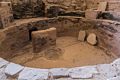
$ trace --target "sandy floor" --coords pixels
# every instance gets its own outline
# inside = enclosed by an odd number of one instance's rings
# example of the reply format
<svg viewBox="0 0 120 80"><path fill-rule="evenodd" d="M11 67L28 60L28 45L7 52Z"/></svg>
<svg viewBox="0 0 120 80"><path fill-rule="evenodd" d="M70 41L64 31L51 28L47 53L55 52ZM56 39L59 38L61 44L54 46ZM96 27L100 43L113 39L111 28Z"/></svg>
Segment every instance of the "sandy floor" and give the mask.
<svg viewBox="0 0 120 80"><path fill-rule="evenodd" d="M30 67L42 68L46 68L63 67L73 67L82 66L98 64L103 63L108 63L114 60L114 57L112 55L108 55L102 50L96 47L90 45L85 42L80 42L76 40L78 39L71 37L59 37L57 40L57 47L52 49L54 50L53 52L51 48L50 50L48 49L42 52L35 56L33 52L32 54L32 46L30 45L26 46L22 51L22 52L19 53L23 55L19 55L19 54L14 57L11 59L10 60L10 61L24 65ZM45 54L42 58L41 55L39 55L44 53ZM51 52L48 53L48 51L49 51L51 50Z"/></svg>

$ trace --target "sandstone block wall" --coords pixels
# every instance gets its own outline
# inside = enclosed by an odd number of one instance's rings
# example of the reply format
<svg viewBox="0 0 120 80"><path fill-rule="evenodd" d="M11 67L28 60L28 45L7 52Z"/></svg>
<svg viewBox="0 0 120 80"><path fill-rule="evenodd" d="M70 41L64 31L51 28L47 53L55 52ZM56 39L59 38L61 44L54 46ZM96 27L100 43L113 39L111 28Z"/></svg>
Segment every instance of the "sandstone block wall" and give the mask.
<svg viewBox="0 0 120 80"><path fill-rule="evenodd" d="M37 31L33 31L32 34L32 39L33 51L34 53L38 53L47 48L51 46L54 46L56 43L56 28L49 28L49 29Z"/></svg>
<svg viewBox="0 0 120 80"><path fill-rule="evenodd" d="M119 4L120 1L118 0L43 0L46 6L47 7L54 6L58 5L68 10L84 10L88 8L90 9L91 8L97 9L97 7L99 3L100 2L107 1L108 2L108 6L107 10L113 10L114 8L115 11L119 11L119 6L120 2ZM22 2L19 0L11 0L12 2L17 3ZM23 0L23 2L26 2L30 0L28 0ZM7 0L0 0L3 1L9 1ZM33 0L33 2L36 2L36 0ZM115 8L116 6L116 10Z"/></svg>
<svg viewBox="0 0 120 80"><path fill-rule="evenodd" d="M27 28L27 26L26 28L24 24L22 25L9 27L4 29L5 30L1 30L2 35L1 33L0 36L2 36L2 38L0 40L0 53L4 52L3 53L3 54L8 53L7 55L12 57L11 53L12 55L13 53L14 52L21 49L23 47L27 44L28 44L29 38L29 32Z"/></svg>
<svg viewBox="0 0 120 80"><path fill-rule="evenodd" d="M111 11L115 10L113 11L119 11L120 6L118 5L120 5L119 0L43 0L48 8L51 4L53 6L54 5L58 5L62 6L68 10L83 10L93 8L93 9L97 9L99 2L107 1L108 2L108 6L107 10L113 10Z"/></svg>
<svg viewBox="0 0 120 80"><path fill-rule="evenodd" d="M103 21L99 21L102 22L97 24L98 25L97 29L98 28L96 32L97 32L99 41L99 45L103 48L107 48L105 49L113 52L118 56L120 56L120 49L119 42L119 38L120 32L119 34L120 30L120 27L119 29L120 23L119 22L109 21L105 21L107 20Z"/></svg>
<svg viewBox="0 0 120 80"><path fill-rule="evenodd" d="M11 2L0 2L0 28L4 28L9 26L11 23L12 21L13 23L13 18L12 9Z"/></svg>
<svg viewBox="0 0 120 80"><path fill-rule="evenodd" d="M87 10L85 13L85 18L90 19L97 19L98 15L100 12L101 11L93 10Z"/></svg>
<svg viewBox="0 0 120 80"><path fill-rule="evenodd" d="M113 52L119 56L120 56L120 47L119 42L120 42L119 38L120 32L120 28L119 30L120 23L118 22L106 20L94 20L86 19L78 17L59 17L55 18L42 18L44 19L38 18L34 19L30 19L25 22L24 20L19 24L11 26L5 29L0 31L0 37L3 37L1 38L0 39L0 53L9 54L15 55L14 54L14 52L19 50L30 42L29 37L30 37L29 32L30 28L35 27L39 30L44 30L49 28L54 27L57 29L57 36L72 36L77 37L80 30L85 30L89 33L91 32L96 33L96 34L98 38L98 46L99 46L105 49Z"/></svg>
<svg viewBox="0 0 120 80"><path fill-rule="evenodd" d="M45 15L45 5L42 0L11 0L12 2L13 14L15 19L27 18L40 17L44 17Z"/></svg>
<svg viewBox="0 0 120 80"><path fill-rule="evenodd" d="M108 5L107 10L110 11L114 11L119 12L120 10L120 1L112 1L108 3Z"/></svg>
<svg viewBox="0 0 120 80"><path fill-rule="evenodd" d="M45 12L46 14L47 12L46 16L50 13L47 13L48 8L49 10L51 6L54 6L58 8L54 8L56 9L51 12L52 13L53 11L53 14L57 14L59 11L57 13L57 9L58 11L59 9L64 12L64 10L67 11L77 11L81 10L83 11L87 9L96 9L97 11L99 3L100 2L104 1L108 2L107 9L105 10L110 11L120 11L120 1L118 0L43 0L44 3L40 3L43 1L37 0L32 0L31 3L29 2L31 1L27 0L21 0L23 1L17 0L12 0L13 3L19 3L19 5L13 5L14 13L14 18L18 19L19 18L28 18L40 16L45 16ZM29 9L25 8L27 5ZM25 3L29 3L30 3L30 4L29 5ZM45 2L45 6L44 4ZM37 4L38 3L40 4Z"/></svg>

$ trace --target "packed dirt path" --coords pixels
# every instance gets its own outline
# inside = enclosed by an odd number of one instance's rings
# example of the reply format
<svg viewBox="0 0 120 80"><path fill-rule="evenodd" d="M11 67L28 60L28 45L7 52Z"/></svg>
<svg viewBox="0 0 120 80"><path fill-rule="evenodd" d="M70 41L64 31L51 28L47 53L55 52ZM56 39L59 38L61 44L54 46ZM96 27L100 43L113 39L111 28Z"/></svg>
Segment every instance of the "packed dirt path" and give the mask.
<svg viewBox="0 0 120 80"><path fill-rule="evenodd" d="M44 68L49 68L66 67L74 67L90 65L100 64L104 63L108 63L112 62L115 58L111 55L107 55L105 51L102 50L95 46L91 46L91 45L85 42L81 42L76 39L78 38L70 37L60 37L57 39L57 43L56 47L51 48L41 52L39 54L35 55L34 54L33 52L32 54L32 46L30 45L27 46L23 49L22 49L20 53L14 57L10 59L10 61L27 66L27 67ZM44 57L41 57L41 54L45 54L43 55L42 56ZM23 55L18 55L21 54Z"/></svg>

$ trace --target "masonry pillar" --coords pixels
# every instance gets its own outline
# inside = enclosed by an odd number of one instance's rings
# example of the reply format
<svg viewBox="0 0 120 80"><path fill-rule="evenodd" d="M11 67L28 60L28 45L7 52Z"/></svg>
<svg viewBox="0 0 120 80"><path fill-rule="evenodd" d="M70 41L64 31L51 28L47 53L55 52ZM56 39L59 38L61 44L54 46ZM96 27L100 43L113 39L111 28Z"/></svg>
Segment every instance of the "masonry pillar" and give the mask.
<svg viewBox="0 0 120 80"><path fill-rule="evenodd" d="M33 31L32 34L32 41L33 51L34 53L38 53L47 48L51 46L57 45L56 44L56 28L50 28L45 30Z"/></svg>

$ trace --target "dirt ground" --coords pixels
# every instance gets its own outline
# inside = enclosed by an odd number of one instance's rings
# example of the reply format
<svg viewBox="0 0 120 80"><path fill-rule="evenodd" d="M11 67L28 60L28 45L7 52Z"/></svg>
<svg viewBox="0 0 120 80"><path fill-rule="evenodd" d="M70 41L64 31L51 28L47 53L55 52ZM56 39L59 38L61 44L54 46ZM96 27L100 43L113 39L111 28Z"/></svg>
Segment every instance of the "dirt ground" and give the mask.
<svg viewBox="0 0 120 80"><path fill-rule="evenodd" d="M92 65L104 63L109 63L115 59L112 55L107 55L105 51L102 50L95 46L91 46L91 45L85 42L81 42L76 39L78 38L70 37L60 37L57 39L57 43L56 47L53 47L45 50L36 55L35 56L33 52L32 54L32 48L31 44L22 49L20 53L14 57L10 59L10 61L20 64L30 67L41 68L49 68L66 67L76 67L81 66ZM43 55L40 54L45 54Z"/></svg>

